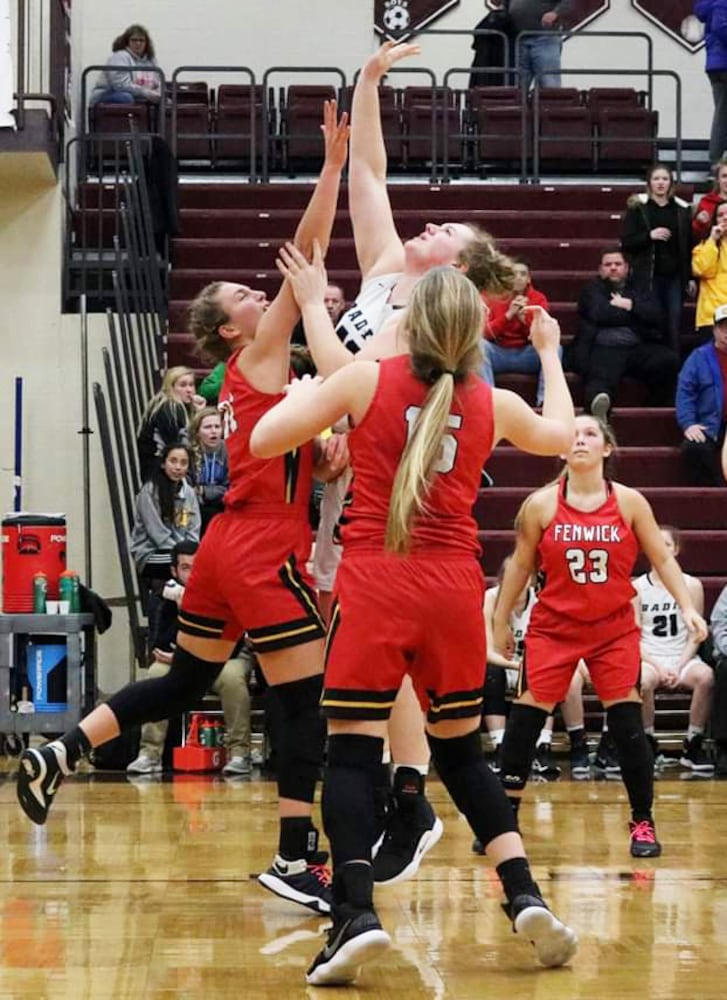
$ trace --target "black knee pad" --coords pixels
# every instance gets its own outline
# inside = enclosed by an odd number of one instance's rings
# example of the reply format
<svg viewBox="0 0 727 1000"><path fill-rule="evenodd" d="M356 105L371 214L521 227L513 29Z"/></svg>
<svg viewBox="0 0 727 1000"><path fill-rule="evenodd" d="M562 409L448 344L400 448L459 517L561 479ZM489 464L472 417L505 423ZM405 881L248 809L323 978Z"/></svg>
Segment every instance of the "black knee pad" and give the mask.
<svg viewBox="0 0 727 1000"><path fill-rule="evenodd" d="M640 703L628 701L614 703L606 712L609 732L617 748L619 759L623 766L623 757L628 765L628 758L635 748L641 750L643 746L649 746L643 727Z"/></svg>
<svg viewBox="0 0 727 1000"><path fill-rule="evenodd" d="M278 779L278 790L281 797L312 803L322 761L325 738L325 722L321 714L319 704L322 691L322 674L274 686L270 689L279 702L282 713L279 754Z"/></svg>
<svg viewBox="0 0 727 1000"><path fill-rule="evenodd" d="M498 715L505 716L508 712L508 704L506 699L507 681L505 669L498 666L492 666L488 664L483 692L483 715Z"/></svg>
<svg viewBox="0 0 727 1000"><path fill-rule="evenodd" d="M172 664L169 673L163 677L140 681L126 686L112 696L107 703L117 719L122 730L129 726L163 720L188 710L207 692L219 675L225 664L201 659L178 646L174 652Z"/></svg>
<svg viewBox="0 0 727 1000"><path fill-rule="evenodd" d="M464 736L447 739L442 739L427 733L427 739L432 753L432 757L439 776L445 784L449 776L460 768L465 767L483 757L481 742L479 732L475 730Z"/></svg>
<svg viewBox="0 0 727 1000"><path fill-rule="evenodd" d="M486 762L482 751L479 733L475 731L461 737L443 739L428 735L428 739L435 765L442 780L456 806L466 817L474 834L485 847L495 838L506 833L518 831L516 817L499 781Z"/></svg>
<svg viewBox="0 0 727 1000"><path fill-rule="evenodd" d="M380 738L351 733L338 733L330 736L328 743L328 768L337 767L375 769L377 777L383 754L384 740Z"/></svg>
<svg viewBox="0 0 727 1000"><path fill-rule="evenodd" d="M525 704L512 704L501 749L501 782L508 791L521 791L527 782L537 745L539 735L548 716L544 710Z"/></svg>

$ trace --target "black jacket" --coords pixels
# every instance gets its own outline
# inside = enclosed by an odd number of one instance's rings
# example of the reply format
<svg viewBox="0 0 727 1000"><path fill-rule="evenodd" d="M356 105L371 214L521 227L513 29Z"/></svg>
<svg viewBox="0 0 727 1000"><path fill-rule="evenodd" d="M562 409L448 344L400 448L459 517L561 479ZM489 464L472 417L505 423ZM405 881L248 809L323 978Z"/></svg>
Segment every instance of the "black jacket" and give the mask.
<svg viewBox="0 0 727 1000"><path fill-rule="evenodd" d="M652 283L655 250L654 243L650 236L651 226L646 207L648 199L646 193L629 198L628 206L623 218L622 231L622 247L630 264L632 276L645 287L651 287ZM682 199L674 198L677 206L677 235L681 282L684 288L692 277L691 266L692 234L691 229L691 209Z"/></svg>
<svg viewBox="0 0 727 1000"><path fill-rule="evenodd" d="M659 302L651 291L638 286L632 278L628 279L620 294L632 300L633 306L630 311L611 305L611 296L614 290L613 284L598 276L583 287L578 301L578 328L571 350L570 367L581 375L588 372L588 361L598 330L610 327L629 327L642 341L664 343L664 318Z"/></svg>

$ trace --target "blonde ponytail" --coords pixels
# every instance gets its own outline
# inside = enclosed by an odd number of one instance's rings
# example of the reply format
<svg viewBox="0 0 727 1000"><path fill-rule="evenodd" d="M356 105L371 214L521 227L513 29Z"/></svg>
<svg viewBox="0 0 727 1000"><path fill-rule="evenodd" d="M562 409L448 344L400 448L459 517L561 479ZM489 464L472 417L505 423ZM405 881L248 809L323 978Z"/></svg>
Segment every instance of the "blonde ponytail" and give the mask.
<svg viewBox="0 0 727 1000"><path fill-rule="evenodd" d="M404 317L410 348L413 375L430 387L411 430L394 479L388 515L385 546L388 551L402 554L408 552L413 522L417 514L426 514L427 497L437 472L454 396L455 383L462 382L481 364L480 344L483 321L483 306L479 293L465 275L449 267L432 268L416 284Z"/></svg>
<svg viewBox="0 0 727 1000"><path fill-rule="evenodd" d="M385 546L388 551L404 554L408 550L412 523L416 513L426 513L426 496L430 488L442 445L442 440L447 428L454 391L454 377L450 371L441 375L429 391L414 426L401 458L393 484L388 515Z"/></svg>

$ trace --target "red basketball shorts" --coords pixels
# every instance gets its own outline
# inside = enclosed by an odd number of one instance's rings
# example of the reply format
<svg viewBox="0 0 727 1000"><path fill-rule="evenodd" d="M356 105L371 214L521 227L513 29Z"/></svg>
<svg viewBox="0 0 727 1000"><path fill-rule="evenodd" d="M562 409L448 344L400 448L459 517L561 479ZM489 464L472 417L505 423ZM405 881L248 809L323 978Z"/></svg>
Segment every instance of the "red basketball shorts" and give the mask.
<svg viewBox="0 0 727 1000"><path fill-rule="evenodd" d="M256 654L261 654L299 645L325 636L325 627L319 614L313 583L305 568L311 550L311 533L308 524L299 517L255 517L234 510L225 512L212 520L196 555L190 580L184 595L179 615L179 631L193 636L237 641L245 632Z"/></svg>
<svg viewBox="0 0 727 1000"><path fill-rule="evenodd" d="M430 554L402 558L383 553L357 553L349 555L345 553L337 576L336 596L328 640L322 709L328 718L387 720L405 673L411 676L417 695L430 723L481 715L486 656L483 614L484 579L476 560Z"/></svg>
<svg viewBox="0 0 727 1000"><path fill-rule="evenodd" d="M547 704L560 702L565 698L579 659L585 659L596 692L602 701L622 700L639 682L640 670L640 631L636 625L633 607L629 604L607 618L591 622L574 620L557 615L537 603L533 609L525 639L525 650L520 694L526 687L538 702Z"/></svg>

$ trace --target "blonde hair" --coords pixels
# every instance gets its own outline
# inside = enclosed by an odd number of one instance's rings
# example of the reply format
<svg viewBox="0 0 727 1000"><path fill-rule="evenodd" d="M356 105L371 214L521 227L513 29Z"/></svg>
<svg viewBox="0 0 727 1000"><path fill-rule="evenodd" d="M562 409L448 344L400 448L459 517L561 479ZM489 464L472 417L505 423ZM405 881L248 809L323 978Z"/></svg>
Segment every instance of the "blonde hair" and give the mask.
<svg viewBox="0 0 727 1000"><path fill-rule="evenodd" d="M412 370L416 378L430 386L401 457L393 485L386 530L386 550L405 554L409 548L413 520L417 514L426 513L426 497L433 482L453 399L455 383L460 382L479 367L484 308L478 291L466 275L449 267L436 267L427 272L414 287L405 315L405 323L410 345Z"/></svg>
<svg viewBox="0 0 727 1000"><path fill-rule="evenodd" d="M458 254L456 263L465 269L466 275L479 291L497 297L508 295L514 290L515 272L515 263L511 258L497 250L493 238L489 233L477 226L470 226L474 236Z"/></svg>
<svg viewBox="0 0 727 1000"><path fill-rule="evenodd" d="M193 371L185 366L174 366L165 372L159 392L149 401L142 416L142 424L154 417L163 406L168 405L179 408L178 415L181 424L188 425L191 418L192 409L174 397L173 390L174 384L181 378L187 375L194 375ZM181 418L184 413L184 419Z"/></svg>
<svg viewBox="0 0 727 1000"><path fill-rule="evenodd" d="M210 417L214 417L221 421L221 413L216 407L208 406L196 412L191 421L189 429L190 445L195 465L199 465L202 459L202 455L203 449L199 433L202 424L204 420Z"/></svg>
<svg viewBox="0 0 727 1000"><path fill-rule="evenodd" d="M194 337L196 342L195 349L197 354L204 359L218 361L226 361L230 354L229 345L219 333L219 327L227 321L228 317L219 302L219 293L223 282L217 281L209 284L202 289L188 307L188 330Z"/></svg>

